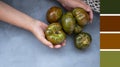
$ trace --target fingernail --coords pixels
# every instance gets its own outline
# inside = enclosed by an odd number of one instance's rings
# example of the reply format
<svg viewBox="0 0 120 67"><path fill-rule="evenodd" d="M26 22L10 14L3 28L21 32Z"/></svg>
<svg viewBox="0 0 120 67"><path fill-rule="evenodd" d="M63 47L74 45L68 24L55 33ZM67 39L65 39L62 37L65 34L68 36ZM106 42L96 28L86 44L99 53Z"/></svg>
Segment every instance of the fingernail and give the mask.
<svg viewBox="0 0 120 67"><path fill-rule="evenodd" d="M53 48L52 44L51 46L48 47Z"/></svg>
<svg viewBox="0 0 120 67"><path fill-rule="evenodd" d="M56 45L55 48L61 48L61 45Z"/></svg>

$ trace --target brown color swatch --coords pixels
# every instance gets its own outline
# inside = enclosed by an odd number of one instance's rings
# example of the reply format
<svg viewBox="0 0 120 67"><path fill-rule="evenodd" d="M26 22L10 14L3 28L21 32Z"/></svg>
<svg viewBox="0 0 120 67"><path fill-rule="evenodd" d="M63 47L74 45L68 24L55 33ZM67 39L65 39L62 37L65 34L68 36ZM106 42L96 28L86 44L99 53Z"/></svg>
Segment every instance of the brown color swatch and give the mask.
<svg viewBox="0 0 120 67"><path fill-rule="evenodd" d="M102 49L120 49L120 34L100 34L100 44L101 42L100 47Z"/></svg>
<svg viewBox="0 0 120 67"><path fill-rule="evenodd" d="M103 31L120 31L120 16L100 16L100 22L101 22L100 26L100 30Z"/></svg>

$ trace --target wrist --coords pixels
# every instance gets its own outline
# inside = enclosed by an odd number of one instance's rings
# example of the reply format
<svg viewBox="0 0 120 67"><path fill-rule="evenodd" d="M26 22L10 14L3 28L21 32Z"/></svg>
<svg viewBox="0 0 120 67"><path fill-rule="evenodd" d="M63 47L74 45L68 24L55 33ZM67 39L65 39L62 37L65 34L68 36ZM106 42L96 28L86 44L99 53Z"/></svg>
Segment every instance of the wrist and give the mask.
<svg viewBox="0 0 120 67"><path fill-rule="evenodd" d="M41 27L42 26L42 22L38 20L37 21L36 19L32 21L31 26L29 30L31 31L29 32L36 33L37 29Z"/></svg>
<svg viewBox="0 0 120 67"><path fill-rule="evenodd" d="M38 23L37 21L39 20L33 19L32 18L30 25L29 23L29 28L27 29L31 32L33 32L34 31L36 26Z"/></svg>

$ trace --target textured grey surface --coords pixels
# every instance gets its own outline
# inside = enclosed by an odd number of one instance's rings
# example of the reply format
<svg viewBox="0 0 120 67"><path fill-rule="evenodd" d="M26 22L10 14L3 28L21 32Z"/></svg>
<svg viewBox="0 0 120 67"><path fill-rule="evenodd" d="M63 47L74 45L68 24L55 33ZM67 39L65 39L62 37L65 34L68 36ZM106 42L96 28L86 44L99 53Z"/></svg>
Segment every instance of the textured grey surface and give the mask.
<svg viewBox="0 0 120 67"><path fill-rule="evenodd" d="M99 67L100 63L99 54L99 37L100 39L99 32L99 14L94 13L94 19L92 24L90 24L84 28L84 32L85 31L89 32L92 36L93 40L89 48L86 50L81 51L75 48L73 42L73 36L70 37L69 35L67 38L67 42L66 46L59 49L51 49L45 46L35 38L35 36L31 33L27 31L17 27L11 25L6 23L0 22L0 67ZM5 1L15 8L29 15L46 23L47 23L46 19L45 18L46 12L51 6L56 5L61 7L60 4L53 0L5 0Z"/></svg>

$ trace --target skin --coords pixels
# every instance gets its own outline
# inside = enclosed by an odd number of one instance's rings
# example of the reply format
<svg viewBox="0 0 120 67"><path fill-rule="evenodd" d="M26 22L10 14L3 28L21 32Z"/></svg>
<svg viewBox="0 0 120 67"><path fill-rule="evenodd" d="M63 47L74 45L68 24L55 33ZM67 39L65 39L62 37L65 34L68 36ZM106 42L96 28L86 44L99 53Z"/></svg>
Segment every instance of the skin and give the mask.
<svg viewBox="0 0 120 67"><path fill-rule="evenodd" d="M46 39L45 36L44 32L48 26L48 25L43 22L39 20L37 20L27 15L26 14L19 11L15 9L1 1L0 2L0 21L3 21L16 26L27 30L33 33L36 37L40 41L45 45L51 48L62 48L60 47L65 46L66 40L61 44L59 44L55 46L53 46L53 44ZM87 6L84 2L77 0L58 0L58 2L60 2L65 8L69 10L76 7L80 7L84 9L88 12L89 12L91 20L92 21L93 16L92 11L89 6Z"/></svg>

